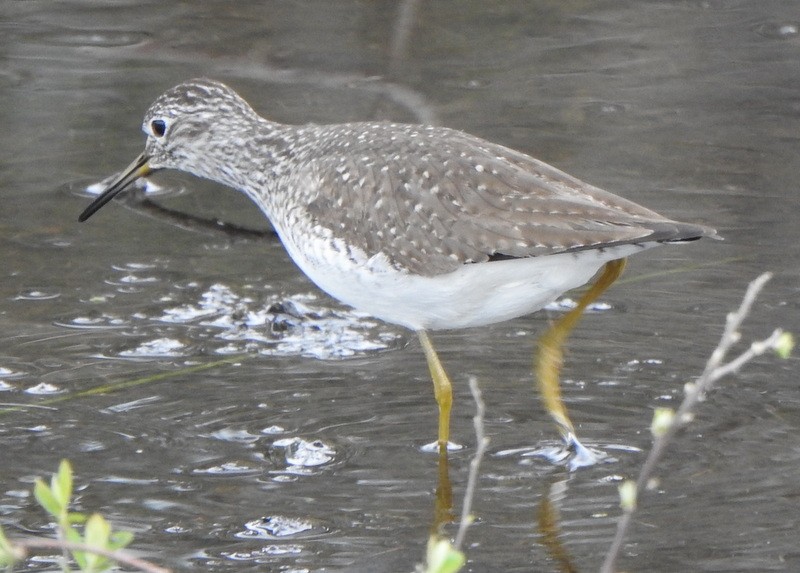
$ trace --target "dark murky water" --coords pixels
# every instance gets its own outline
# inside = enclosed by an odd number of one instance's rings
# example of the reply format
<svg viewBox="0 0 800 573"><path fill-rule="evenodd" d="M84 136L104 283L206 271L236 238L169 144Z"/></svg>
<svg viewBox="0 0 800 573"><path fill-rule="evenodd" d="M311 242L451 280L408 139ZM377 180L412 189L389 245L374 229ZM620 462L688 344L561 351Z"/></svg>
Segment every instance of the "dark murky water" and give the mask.
<svg viewBox="0 0 800 573"><path fill-rule="evenodd" d="M26 407L0 413L0 521L11 535L49 531L27 490L66 456L76 465L81 509L101 512L137 536L133 547L172 567L234 571L410 571L421 558L433 513L437 459L420 448L435 436L435 408L421 351L410 333L349 312L318 293L274 242L190 231L112 204L85 226L75 221L88 199L78 195L85 186L125 166L141 148L140 115L162 90L197 74L223 79L240 90L258 110L282 122L332 122L374 118L437 121L523 150L672 217L709 223L727 239L649 252L632 260L625 280L604 296L611 309L587 316L572 340L565 375L565 395L585 441L616 456L618 461L572 474L531 453L556 444L556 435L532 390L530 355L534 338L548 324L545 313L486 329L438 334L434 339L457 384L453 433L466 449L453 455L449 472L459 506L474 442L467 376L476 375L485 393L490 451L484 463L467 548L471 571L559 570L543 543L536 516L546 495L558 500L562 541L580 571L596 570L613 534L618 479L635 475L644 459L652 407L677 404L683 383L699 372L717 340L726 312L737 305L747 282L766 269L776 274L747 325L746 337L765 337L775 325L798 331L798 113L800 109L800 20L794 0L708 2L432 2L419 5L404 58L390 57L399 12L391 2L6 2L1 10L0 165L2 272L0 287L0 401ZM765 358L750 366L705 403L695 424L673 447L661 468L661 488L645 499L620 566L632 571L787 571L800 569L798 530L800 395L795 361ZM265 229L257 211L237 194L176 174L163 174L160 184L185 191L158 200L171 208ZM106 394L79 394L107 384Z"/></svg>

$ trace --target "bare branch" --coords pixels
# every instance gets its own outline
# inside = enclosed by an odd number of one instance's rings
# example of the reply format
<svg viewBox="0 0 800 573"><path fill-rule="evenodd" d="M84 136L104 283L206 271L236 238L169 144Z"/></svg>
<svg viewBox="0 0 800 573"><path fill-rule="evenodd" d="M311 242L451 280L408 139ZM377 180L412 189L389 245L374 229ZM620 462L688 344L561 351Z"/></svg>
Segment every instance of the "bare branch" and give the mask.
<svg viewBox="0 0 800 573"><path fill-rule="evenodd" d="M739 328L746 317L759 293L772 275L768 273L764 273L750 283L741 304L738 309L727 316L726 323L720 342L709 358L703 372L696 382L687 384L685 388L685 396L668 427L661 433L655 436L653 445L643 465L635 485L635 501L641 496L666 448L679 429L691 420L695 407L712 388L715 382L727 375L734 373L745 364L761 354L776 348L784 332L778 328L769 337L761 341L753 342L747 350L728 362L724 363L727 353L741 338ZM615 565L638 503L633 503L625 506L617 525L616 535L601 567L601 573L614 573Z"/></svg>
<svg viewBox="0 0 800 573"><path fill-rule="evenodd" d="M462 509L459 527L454 543L454 548L459 551L462 544L468 528L472 521L471 511L479 475L479 467L490 440L485 436L484 425L485 405L476 379L473 375L469 380L469 387L476 405L476 413L473 419L476 437L476 451L470 463L470 469Z"/></svg>
<svg viewBox="0 0 800 573"><path fill-rule="evenodd" d="M52 539L44 539L27 538L10 540L14 548L19 548L24 552L23 559L31 549L54 549L72 551L81 551L98 555L108 558L118 563L126 565L147 573L171 573L171 569L166 569L134 556L128 552L120 550L112 551L86 544Z"/></svg>

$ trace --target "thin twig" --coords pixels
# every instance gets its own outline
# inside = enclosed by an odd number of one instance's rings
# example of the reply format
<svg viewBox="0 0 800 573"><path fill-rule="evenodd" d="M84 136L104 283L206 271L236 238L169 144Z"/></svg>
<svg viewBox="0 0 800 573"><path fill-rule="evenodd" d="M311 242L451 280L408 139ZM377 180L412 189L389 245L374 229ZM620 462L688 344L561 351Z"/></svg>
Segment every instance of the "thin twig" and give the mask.
<svg viewBox="0 0 800 573"><path fill-rule="evenodd" d="M749 361L775 347L783 334L783 330L777 329L766 339L752 343L748 349L727 363L723 363L728 352L741 338L739 328L749 312L760 291L771 277L771 273L764 273L750 283L739 309L727 315L726 324L720 342L709 358L702 374L695 383L686 384L685 397L667 428L654 438L653 445L643 465L635 485L635 499L637 500L645 489L650 480L656 465L668 445L677 432L692 419L693 410L720 378L735 372ZM625 505L617 526L616 534L601 568L601 573L613 573L615 565L634 514L637 504Z"/></svg>
<svg viewBox="0 0 800 573"><path fill-rule="evenodd" d="M469 387L476 405L476 413L473 419L476 437L476 451L471 461L467 484L465 491L459 527L454 543L454 549L460 550L468 528L472 521L471 512L479 475L479 467L488 445L490 439L485 436L484 427L485 404L476 378L472 375L469 379Z"/></svg>
<svg viewBox="0 0 800 573"><path fill-rule="evenodd" d="M727 315L725 328L720 342L712 354L707 363L701 379L707 374L718 367L731 347L740 340L740 335L738 329L748 314L756 298L767 282L772 278L772 274L767 272L762 274L749 284L742 302L738 310Z"/></svg>
<svg viewBox="0 0 800 573"><path fill-rule="evenodd" d="M171 573L171 569L166 569L134 556L128 552L120 550L113 551L86 544L52 539L16 539L10 541L15 548L19 548L27 554L28 550L33 549L57 549L65 551L80 551L94 554L111 559L118 563L126 565L137 569L146 573Z"/></svg>
<svg viewBox="0 0 800 573"><path fill-rule="evenodd" d="M394 24L394 28L389 47L389 55L390 57L388 73L389 77L394 81L398 80L402 62L408 58L408 49L411 37L414 30L414 20L416 16L419 5L419 0L405 0L400 3L398 14Z"/></svg>

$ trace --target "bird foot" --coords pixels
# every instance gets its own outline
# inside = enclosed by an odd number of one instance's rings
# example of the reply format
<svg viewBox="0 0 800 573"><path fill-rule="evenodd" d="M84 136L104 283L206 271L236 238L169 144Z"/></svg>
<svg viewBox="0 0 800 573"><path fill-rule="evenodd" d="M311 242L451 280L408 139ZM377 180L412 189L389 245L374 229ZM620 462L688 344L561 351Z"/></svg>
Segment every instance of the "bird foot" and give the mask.
<svg viewBox="0 0 800 573"><path fill-rule="evenodd" d="M589 467L602 463L608 463L616 461L601 450L589 448L585 446L579 441L575 435L569 434L565 439L566 448L569 453L569 458L566 463L567 467L570 471L574 471L580 468Z"/></svg>
<svg viewBox="0 0 800 573"><path fill-rule="evenodd" d="M424 445L420 448L423 452L432 453L440 453L440 441L435 441ZM459 451L464 449L463 445L448 441L446 444L446 452L452 452Z"/></svg>

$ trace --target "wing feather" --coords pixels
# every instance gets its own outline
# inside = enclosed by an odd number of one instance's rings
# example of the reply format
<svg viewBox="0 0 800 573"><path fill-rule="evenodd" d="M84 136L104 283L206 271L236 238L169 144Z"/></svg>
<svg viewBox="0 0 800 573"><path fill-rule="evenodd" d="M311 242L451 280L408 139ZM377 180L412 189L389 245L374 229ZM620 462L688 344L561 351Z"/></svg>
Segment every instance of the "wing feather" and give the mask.
<svg viewBox="0 0 800 573"><path fill-rule="evenodd" d="M425 275L434 275L453 271L461 264L483 262L495 258L535 257L564 252L631 243L686 240L714 234L703 226L673 221L632 202L585 183L525 154L450 129L382 124L351 124L352 129L363 135L357 144L346 148L318 145L319 152L298 168L305 170L305 180L316 182L305 212L311 219L370 256L383 252L391 263L398 268ZM325 139L324 125L317 136Z"/></svg>

